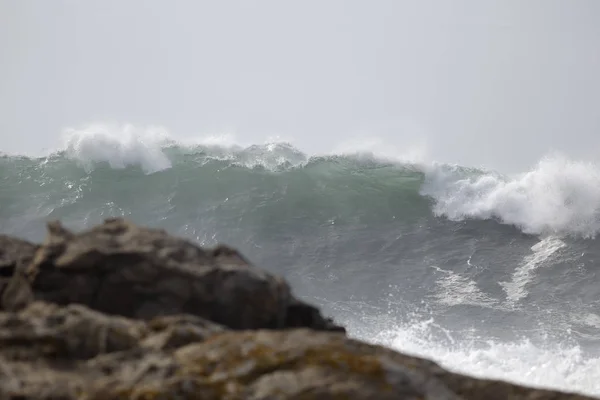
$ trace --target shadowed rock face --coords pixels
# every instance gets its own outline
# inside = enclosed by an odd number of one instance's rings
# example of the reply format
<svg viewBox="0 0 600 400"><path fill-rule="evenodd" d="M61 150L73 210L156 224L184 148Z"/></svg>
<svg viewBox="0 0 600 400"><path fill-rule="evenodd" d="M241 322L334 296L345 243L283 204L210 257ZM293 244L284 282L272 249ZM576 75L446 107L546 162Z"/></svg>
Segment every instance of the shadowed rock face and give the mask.
<svg viewBox="0 0 600 400"><path fill-rule="evenodd" d="M28 265L38 247L38 246L23 240L0 234L0 299L6 286L13 275L15 270L21 265Z"/></svg>
<svg viewBox="0 0 600 400"><path fill-rule="evenodd" d="M48 238L42 246L0 235L0 274L5 283L0 314L0 400L50 399L79 400L132 399L232 399L276 400L341 399L491 399L585 399L589 397L526 388L503 382L476 379L448 372L432 362L347 338L343 329L322 316L318 309L295 298L284 280L251 266L236 250L223 246L209 250L168 235L163 231L141 228L122 220L110 220L86 232L74 234L56 223L50 224Z"/></svg>
<svg viewBox="0 0 600 400"><path fill-rule="evenodd" d="M123 220L115 219L80 234L73 234L57 223L50 224L48 238L36 253L31 263L22 263L17 266L15 276L8 285L2 304L5 309L18 310L35 299L64 305L73 303L84 304L93 309L106 313L141 319L184 313L199 316L234 329L282 329L288 327L308 327L320 330L343 330L322 317L317 309L293 298L289 287L284 280L252 266L235 250L222 246L212 250L205 250L185 240L172 237L162 230L140 228Z"/></svg>

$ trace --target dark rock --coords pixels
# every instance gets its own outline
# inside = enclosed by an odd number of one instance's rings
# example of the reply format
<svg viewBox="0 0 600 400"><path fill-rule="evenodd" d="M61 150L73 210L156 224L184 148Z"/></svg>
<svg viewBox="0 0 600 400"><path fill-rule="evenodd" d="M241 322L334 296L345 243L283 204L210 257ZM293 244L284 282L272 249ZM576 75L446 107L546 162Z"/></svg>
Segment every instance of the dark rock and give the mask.
<svg viewBox="0 0 600 400"><path fill-rule="evenodd" d="M0 234L0 299L5 287L19 265L27 265L34 256L35 252L39 246L36 245L24 240Z"/></svg>
<svg viewBox="0 0 600 400"><path fill-rule="evenodd" d="M165 231L139 227L120 219L112 219L88 231L75 235L56 222L50 224L48 237L30 264L20 264L5 291L2 301L4 309L19 310L35 299L64 305L74 303L86 305L101 312L135 318L147 319L152 317L185 313L195 315L235 329L282 329L287 327L286 321L291 321L291 327L303 326L319 330L344 330L322 316L318 310L309 306L294 298L287 283L282 279L250 265L236 250L223 246L210 250L205 250L188 241L170 236ZM308 308L313 310L306 316Z"/></svg>
<svg viewBox="0 0 600 400"><path fill-rule="evenodd" d="M336 325L331 319L323 319L323 318L320 312L316 307L294 299L292 299L288 305L286 316L285 326L290 328L309 327L319 330L345 332L344 328Z"/></svg>
<svg viewBox="0 0 600 400"><path fill-rule="evenodd" d="M0 276L5 277L11 277L16 267L21 264L27 264L30 262L39 246L24 240L5 235L0 234Z"/></svg>

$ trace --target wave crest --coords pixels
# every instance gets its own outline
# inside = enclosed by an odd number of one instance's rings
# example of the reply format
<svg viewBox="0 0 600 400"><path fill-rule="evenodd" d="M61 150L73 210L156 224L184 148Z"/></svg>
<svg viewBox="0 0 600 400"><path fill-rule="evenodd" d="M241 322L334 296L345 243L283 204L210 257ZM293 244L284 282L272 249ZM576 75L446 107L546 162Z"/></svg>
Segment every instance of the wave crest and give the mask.
<svg viewBox="0 0 600 400"><path fill-rule="evenodd" d="M482 219L497 219L503 223L517 226L526 233L537 234L574 234L586 237L594 236L600 228L600 171L594 164L574 161L558 155L542 159L530 172L511 177L491 173L457 178L456 174L440 169L431 172L421 192L435 199L434 213L439 216L444 216L452 220L463 220L467 218Z"/></svg>
<svg viewBox="0 0 600 400"><path fill-rule="evenodd" d="M63 193L65 176L78 177L67 184L76 187L82 166L88 175L102 163L115 170L133 168L155 176L153 182L164 180L202 181L202 185L226 185L231 188L231 197L241 181L245 186L240 191L252 189L257 195L268 197L283 191L309 197L301 202L307 209L303 212L321 214L325 202L333 220L342 215L379 215L379 221L389 216L410 215L440 217L453 221L492 219L504 224L514 225L527 234L548 235L572 235L592 237L600 230L600 170L593 164L574 161L557 155L543 159L530 171L512 177L490 171L440 164L411 163L375 152L371 144L363 151L356 147L327 155L309 156L288 143L269 143L241 147L231 136L215 136L184 142L176 140L163 129L154 127L139 129L130 125L114 126L99 124L65 132L63 150L43 160L4 155L0 167L28 163L37 170L46 191L56 183L56 197L69 197ZM129 183L136 186L145 175L129 174L126 179L135 179ZM14 168L6 168L5 187L9 186ZM102 179L115 179L118 170L109 175ZM154 198L161 198L167 194L155 193ZM295 205L300 200L286 197ZM15 185L21 180L15 175ZM14 187L17 192L26 189ZM185 188L170 188L176 191Z"/></svg>
<svg viewBox="0 0 600 400"><path fill-rule="evenodd" d="M113 168L122 168L139 165L148 173L156 172L171 167L171 162L163 151L164 146L171 143L169 135L161 128L138 129L131 125L111 126L97 124L81 129L69 129L64 134L65 152L67 156L79 162L87 169L92 169L95 163L106 162Z"/></svg>

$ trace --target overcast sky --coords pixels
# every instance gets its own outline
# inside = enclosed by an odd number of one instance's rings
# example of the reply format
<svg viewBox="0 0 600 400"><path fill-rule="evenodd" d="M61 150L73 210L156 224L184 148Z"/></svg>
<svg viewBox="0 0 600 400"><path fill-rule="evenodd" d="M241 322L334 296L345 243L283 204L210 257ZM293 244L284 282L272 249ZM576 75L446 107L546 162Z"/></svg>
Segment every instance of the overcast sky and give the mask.
<svg viewBox="0 0 600 400"><path fill-rule="evenodd" d="M549 151L558 150L576 159L600 160L600 0L411 0L255 0L169 0L0 0L0 152L29 152L56 145L63 129L102 121L165 126L177 136L200 136L210 133L235 132L244 142L261 142L268 136L281 135L309 152L327 151L351 139L377 137L399 150L427 140L430 158L442 161L485 166L512 171L527 167Z"/></svg>

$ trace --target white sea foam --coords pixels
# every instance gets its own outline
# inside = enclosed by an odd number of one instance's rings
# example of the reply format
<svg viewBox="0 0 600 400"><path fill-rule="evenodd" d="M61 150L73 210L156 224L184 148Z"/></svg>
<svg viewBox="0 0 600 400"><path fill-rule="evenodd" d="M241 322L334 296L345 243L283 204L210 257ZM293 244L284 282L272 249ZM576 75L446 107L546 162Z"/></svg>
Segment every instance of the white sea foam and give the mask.
<svg viewBox="0 0 600 400"><path fill-rule="evenodd" d="M586 357L585 353L578 345L570 343L557 343L549 339L541 343L533 343L529 338L510 342L504 342L478 337L476 332L451 332L437 325L433 318L388 328L376 335L369 335L359 338L389 347L404 353L434 360L444 367L457 372L479 377L505 380L516 383L559 390L572 391L593 395L600 395L600 357ZM445 337L444 344L439 340L440 336Z"/></svg>
<svg viewBox="0 0 600 400"><path fill-rule="evenodd" d="M279 142L280 137L269 137L262 146L246 145L230 133L202 135L180 139L170 134L166 129L159 127L137 127L130 124L116 124L96 123L77 129L70 128L64 132L62 148L70 158L76 160L86 168L91 170L97 163L106 163L111 167L117 169L133 166L138 166L148 173L160 171L171 167L171 162L165 153L167 147L176 146L182 151L196 151L199 147L212 149L212 158L236 160L248 168L260 166L272 169L288 162L295 164L307 158L301 152L286 144Z"/></svg>
<svg viewBox="0 0 600 400"><path fill-rule="evenodd" d="M512 177L507 177L491 173L465 175L464 171L460 173L450 168L427 168L427 181L421 192L436 200L434 211L437 215L446 217L452 220L460 220L468 218L485 219L497 218L504 223L514 225L531 234L573 234L585 236L594 236L600 227L600 170L595 164L572 161L560 156L552 156L542 160L529 172Z"/></svg>
<svg viewBox="0 0 600 400"><path fill-rule="evenodd" d="M83 164L87 168L92 168L96 163L106 162L113 168L124 168L128 166L140 166L148 173L159 171L170 167L171 163L163 151L163 146L169 142L170 137L164 129L154 128L139 129L131 125L118 125L95 124L81 129L67 129L64 134L65 149L68 156Z"/></svg>
<svg viewBox="0 0 600 400"><path fill-rule="evenodd" d="M438 290L435 297L439 303L450 306L462 304L479 305L477 306L488 307L496 303L496 300L480 290L475 281L452 271L445 270L438 267L432 267L437 271L443 275L437 282Z"/></svg>
<svg viewBox="0 0 600 400"><path fill-rule="evenodd" d="M528 293L526 289L527 284L531 282L534 278L534 271L541 266L555 253L567 245L562 241L555 237L548 237L543 239L531 248L533 253L525 257L522 264L515 271L510 282L502 282L500 283L507 295L507 302L511 305L526 297Z"/></svg>

